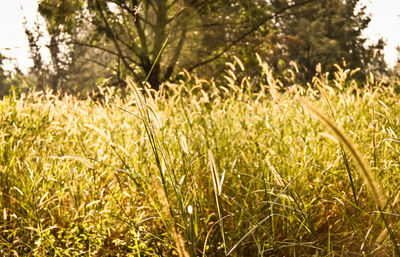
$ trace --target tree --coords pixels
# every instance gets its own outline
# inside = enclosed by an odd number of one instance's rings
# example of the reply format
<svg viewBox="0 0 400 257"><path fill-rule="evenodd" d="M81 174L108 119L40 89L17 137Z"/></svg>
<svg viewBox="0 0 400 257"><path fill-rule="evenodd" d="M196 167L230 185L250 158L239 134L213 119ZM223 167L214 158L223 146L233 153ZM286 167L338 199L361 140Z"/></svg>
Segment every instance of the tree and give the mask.
<svg viewBox="0 0 400 257"><path fill-rule="evenodd" d="M242 0L147 0L140 1L134 0L73 0L67 1L41 0L39 4L39 12L46 19L49 31L56 35L67 34L71 44L98 49L111 57L107 63L98 63L114 70L115 75L119 81L123 81L125 76L129 74L139 81L150 75L148 80L153 88L157 89L160 83L171 78L175 70L187 69L193 71L207 65L210 71L210 64L215 65L222 58L233 54L238 50L247 49L255 47L257 40L247 40L256 32L260 33L258 39L268 34L273 18L289 9L306 4L316 0L307 0L276 10L266 0L256 0L252 1ZM86 37L77 37L72 35L76 33L88 32ZM239 42L244 44L239 48Z"/></svg>
<svg viewBox="0 0 400 257"><path fill-rule="evenodd" d="M8 76L8 75L4 69L4 62L7 58L3 55L0 52L0 97L1 97L8 93L9 89L9 86L7 82Z"/></svg>
<svg viewBox="0 0 400 257"><path fill-rule="evenodd" d="M66 18L76 6L71 7L66 0L58 2L61 6L52 18L58 22L47 22L45 30L40 22L36 21L33 27L29 27L26 21L24 23L25 33L28 39L33 66L30 68L29 77L32 82L34 88L41 90L49 88L55 92L60 91L71 93L84 95L94 89L100 73L106 76L110 75L106 70L107 67L99 66L99 61L110 58L105 56L103 52L99 53L97 49L90 49L80 45L70 44L71 41L85 37L88 32L78 30L82 27ZM49 36L49 41L45 46L48 50L50 54L50 59L46 63L42 55L43 42L46 41L46 32ZM67 21L63 25L62 21Z"/></svg>
<svg viewBox="0 0 400 257"><path fill-rule="evenodd" d="M25 83L25 77L21 70L17 68L15 68L11 71L4 68L4 61L9 61L14 59L10 58L0 53L0 99L4 96L9 94L12 90L17 90L17 92L21 92L22 90L26 90Z"/></svg>
<svg viewBox="0 0 400 257"><path fill-rule="evenodd" d="M377 52L383 49L384 43L381 39L377 44L366 47L365 44L366 39L362 37L362 31L368 26L370 19L365 13L365 7L358 8L359 0L322 0L313 2L308 5L296 9L288 10L285 16L278 18L276 24L276 33L270 36L271 40L276 47L272 49L269 56L272 64L276 70L280 69L281 60L287 63L291 60L296 61L304 75L304 80L309 81L314 74L316 65L320 62L324 67L324 69L332 74L335 69L333 64L342 64L342 59L345 60L350 68L361 68L360 76L364 75L372 68L382 71L385 67L383 56ZM275 0L271 2L277 8L281 8L288 5L293 2L297 3L299 0L290 1L284 0Z"/></svg>
<svg viewBox="0 0 400 257"><path fill-rule="evenodd" d="M29 46L30 50L30 57L33 61L33 65L30 69L30 73L34 79L34 86L36 89L43 90L45 89L48 79L49 71L47 65L43 61L42 55L40 51L41 50L41 46L39 42L43 36L42 30L41 29L39 23L36 22L34 28L28 28L26 20L24 23L25 33L28 39Z"/></svg>

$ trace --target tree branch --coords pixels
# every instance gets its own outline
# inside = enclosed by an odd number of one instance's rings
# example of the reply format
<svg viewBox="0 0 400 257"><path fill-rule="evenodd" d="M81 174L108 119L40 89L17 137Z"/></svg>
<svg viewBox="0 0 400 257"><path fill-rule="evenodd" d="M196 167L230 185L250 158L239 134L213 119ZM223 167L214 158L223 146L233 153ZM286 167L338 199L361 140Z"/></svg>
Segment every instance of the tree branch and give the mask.
<svg viewBox="0 0 400 257"><path fill-rule="evenodd" d="M120 56L122 60L127 69L130 71L132 75L134 74L134 70L130 67L129 63L128 63L123 55L117 39L107 20L107 19L104 15L102 8L99 2L99 0L96 0L96 4L101 17L109 33L113 36L112 39L117 50L119 58Z"/></svg>
<svg viewBox="0 0 400 257"><path fill-rule="evenodd" d="M136 16L136 14L137 14L135 9L131 9L126 5L125 4L120 2L121 1L112 0L108 0L111 2L115 4L121 8L126 11L130 14L134 16Z"/></svg>
<svg viewBox="0 0 400 257"><path fill-rule="evenodd" d="M137 30L139 38L142 48L142 52L147 53L148 51L148 46L146 38L143 27L141 26L140 21L138 21L134 24Z"/></svg>
<svg viewBox="0 0 400 257"><path fill-rule="evenodd" d="M119 56L119 54L118 53L103 47L90 44L78 41L72 41L71 43L73 44L82 46L87 47L98 49L115 56ZM131 62L137 65L139 65L139 63L130 57L128 56L123 56L123 58L125 58Z"/></svg>
<svg viewBox="0 0 400 257"><path fill-rule="evenodd" d="M187 21L193 19L196 12L196 11L200 11L202 7L206 7L211 5L218 1L219 0L206 0L196 5L195 4L196 0L194 0L188 5L192 8L193 12L194 15L192 15L185 17ZM171 20L179 18L180 15L184 12L180 11L178 13L173 16L173 17L168 20L172 21ZM185 9L184 7L183 9Z"/></svg>
<svg viewBox="0 0 400 257"><path fill-rule="evenodd" d="M173 71L175 67L179 57L184 44L186 38L187 28L187 23L184 23L181 32L179 40L175 49L174 55L172 57L166 70L164 77L164 79L169 79L169 78L172 74Z"/></svg>

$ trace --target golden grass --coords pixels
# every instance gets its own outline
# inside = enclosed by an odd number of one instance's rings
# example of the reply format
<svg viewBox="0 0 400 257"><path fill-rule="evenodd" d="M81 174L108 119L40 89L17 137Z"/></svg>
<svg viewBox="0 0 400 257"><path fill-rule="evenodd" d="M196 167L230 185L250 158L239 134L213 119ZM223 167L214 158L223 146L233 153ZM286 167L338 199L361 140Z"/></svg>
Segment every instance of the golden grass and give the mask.
<svg viewBox="0 0 400 257"><path fill-rule="evenodd" d="M295 256L358 256L390 256L394 254L399 229L400 141L400 105L398 89L395 85L384 86L373 78L362 88L350 76L356 72L340 67L333 81L320 72L306 88L295 83L296 67L286 75L294 84L284 89L267 64L261 63L261 73L254 79L240 74L245 69L238 58L227 66L225 83L204 80L186 72L185 81L164 84L158 92L129 83L129 89L124 98L117 88L100 88L101 100L80 100L73 96L56 96L48 92L35 92L7 97L0 102L0 255L87 256L225 256ZM346 148L354 162L346 162L337 141L325 132L319 121L326 124L333 134ZM352 191L346 172L358 169L360 176L355 172ZM313 120L305 108L319 118ZM328 118L323 113L333 114Z"/></svg>

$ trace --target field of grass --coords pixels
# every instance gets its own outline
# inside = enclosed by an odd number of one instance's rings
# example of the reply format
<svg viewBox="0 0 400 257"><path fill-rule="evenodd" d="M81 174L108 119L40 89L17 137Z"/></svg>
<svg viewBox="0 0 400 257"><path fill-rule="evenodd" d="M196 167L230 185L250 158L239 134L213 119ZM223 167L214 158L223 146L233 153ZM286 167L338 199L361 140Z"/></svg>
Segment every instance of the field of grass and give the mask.
<svg viewBox="0 0 400 257"><path fill-rule="evenodd" d="M369 82L361 87L349 77L352 71L339 69L333 81L318 73L308 88L295 84L283 90L266 66L257 81L239 77L242 65L236 59L227 72L226 83L218 84L186 75L186 82L166 85L157 93L130 85L125 96L111 88L102 89L101 100L81 100L72 96L55 96L46 91L5 97L0 104L0 256L293 256L395 256L400 240L400 191L400 97L393 85L384 87L370 77ZM336 131L329 122L336 124L340 129Z"/></svg>

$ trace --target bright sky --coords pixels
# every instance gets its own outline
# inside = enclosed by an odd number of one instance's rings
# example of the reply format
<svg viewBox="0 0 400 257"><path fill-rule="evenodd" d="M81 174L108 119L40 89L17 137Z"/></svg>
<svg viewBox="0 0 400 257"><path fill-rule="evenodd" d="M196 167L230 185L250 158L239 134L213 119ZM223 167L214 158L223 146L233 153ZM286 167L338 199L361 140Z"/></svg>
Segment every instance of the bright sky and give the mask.
<svg viewBox="0 0 400 257"><path fill-rule="evenodd" d="M370 39L373 42L377 41L379 38L383 37L387 44L385 48L385 60L390 66L394 66L397 60L397 51L395 48L400 45L400 0L361 0L361 2L367 6L366 12L372 14L371 21L368 28L364 31L364 35Z"/></svg>
<svg viewBox="0 0 400 257"><path fill-rule="evenodd" d="M24 33L23 22L23 16L27 17L28 24L32 24L37 18L36 12L37 6L37 0L0 0L0 52L8 57L12 57L16 59L21 69L25 72L32 63L29 57L29 49L27 40ZM372 20L365 34L372 42L377 41L381 36L387 41L387 45L385 49L385 59L392 67L397 59L397 52L394 47L400 46L400 0L361 0L361 2L367 5L367 12L372 14ZM13 67L13 63L8 63L6 68L10 69Z"/></svg>
<svg viewBox="0 0 400 257"><path fill-rule="evenodd" d="M32 65L32 61L29 58L29 47L27 39L25 35L23 26L24 16L27 18L28 24L32 25L36 19L37 1L35 0L0 0L0 52L7 57L15 58L16 60L11 63L6 63L6 68L11 69L17 61L21 69L25 71Z"/></svg>

